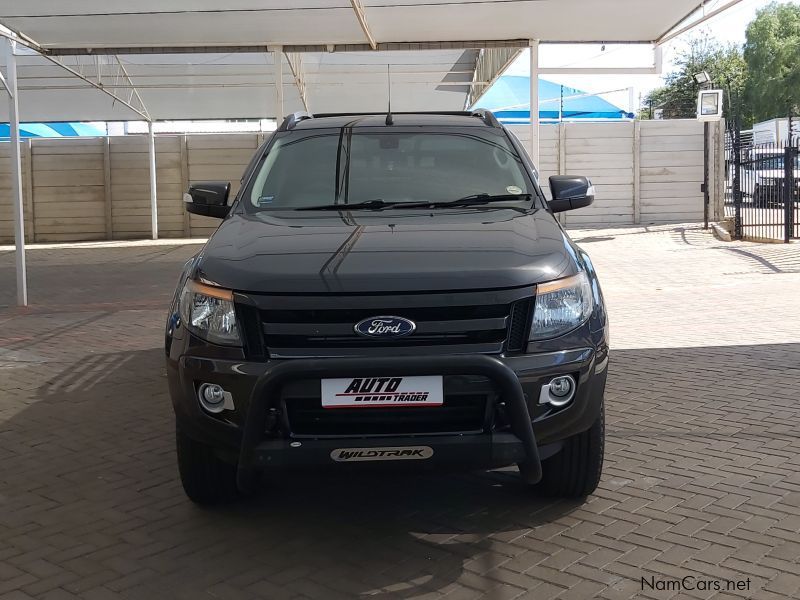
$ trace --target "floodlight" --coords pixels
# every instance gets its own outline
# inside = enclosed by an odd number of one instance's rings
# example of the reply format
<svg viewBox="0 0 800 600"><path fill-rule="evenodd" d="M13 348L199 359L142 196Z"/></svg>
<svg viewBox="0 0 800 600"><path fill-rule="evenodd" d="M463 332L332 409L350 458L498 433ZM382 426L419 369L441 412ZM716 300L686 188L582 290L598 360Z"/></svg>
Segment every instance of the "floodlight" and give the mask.
<svg viewBox="0 0 800 600"><path fill-rule="evenodd" d="M702 71L702 72L694 74L694 78L698 84L705 84L710 83L711 79L709 75L706 71Z"/></svg>

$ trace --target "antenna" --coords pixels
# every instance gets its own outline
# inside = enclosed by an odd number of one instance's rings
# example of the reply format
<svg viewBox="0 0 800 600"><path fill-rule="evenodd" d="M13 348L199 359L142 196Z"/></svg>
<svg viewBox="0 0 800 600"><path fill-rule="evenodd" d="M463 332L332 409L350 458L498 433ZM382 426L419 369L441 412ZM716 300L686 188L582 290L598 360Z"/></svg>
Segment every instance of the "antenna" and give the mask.
<svg viewBox="0 0 800 600"><path fill-rule="evenodd" d="M389 126L393 124L393 118L391 108L391 85L390 64L387 64L387 71L388 93L388 111L386 116L385 125Z"/></svg>

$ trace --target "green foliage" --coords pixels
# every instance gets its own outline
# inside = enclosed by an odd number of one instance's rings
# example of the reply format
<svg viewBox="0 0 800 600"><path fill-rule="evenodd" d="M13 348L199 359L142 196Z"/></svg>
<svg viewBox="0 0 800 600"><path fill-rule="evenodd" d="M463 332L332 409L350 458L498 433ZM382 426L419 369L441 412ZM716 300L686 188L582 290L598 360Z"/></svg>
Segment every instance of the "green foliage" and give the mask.
<svg viewBox="0 0 800 600"><path fill-rule="evenodd" d="M735 115L740 118L742 127L749 127L754 122L800 113L800 5L789 3L781 4L774 2L757 12L755 19L748 25L743 52L735 46L723 46L706 34L690 39L675 60L676 69L665 77L665 85L652 91L645 100L639 118L650 118L650 107L662 109L664 118L694 118L696 113L696 99L699 88L693 76L703 70L709 73L714 87L722 88L725 93L724 114L728 117Z"/></svg>
<svg viewBox="0 0 800 600"><path fill-rule="evenodd" d="M744 57L749 73L745 96L756 121L785 116L791 111L796 114L800 105L800 6L793 4L778 4L774 2L758 12L755 18L747 27Z"/></svg>
<svg viewBox="0 0 800 600"><path fill-rule="evenodd" d="M742 97L747 78L746 66L740 49L734 45L723 46L706 33L690 39L684 48L680 49L675 60L676 69L665 77L665 85L652 91L645 99L639 118L650 119L650 107L663 110L663 118L694 118L696 114L697 95L700 87L693 76L705 70L709 75L713 86L724 89L724 114L731 114L731 97L737 112L743 112Z"/></svg>

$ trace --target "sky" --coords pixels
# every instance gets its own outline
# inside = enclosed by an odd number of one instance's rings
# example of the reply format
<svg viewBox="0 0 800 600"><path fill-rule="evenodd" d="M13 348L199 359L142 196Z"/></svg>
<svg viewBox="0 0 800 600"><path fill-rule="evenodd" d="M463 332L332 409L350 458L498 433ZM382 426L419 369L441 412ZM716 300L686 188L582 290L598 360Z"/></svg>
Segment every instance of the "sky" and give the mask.
<svg viewBox="0 0 800 600"><path fill-rule="evenodd" d="M600 45L585 45L580 47L574 46L558 46L556 54L553 47L540 46L540 66L545 67L573 66L578 67L644 67L652 65L652 51L650 46L618 45L607 45L603 51ZM673 69L672 62L676 51L686 44L686 40L699 32L706 31L722 43L742 44L745 40L745 29L759 9L769 4L771 0L742 0L741 2L695 28L665 44L663 50L663 74L669 73ZM607 100L627 110L631 110L629 103L631 95L627 88L634 87L633 98L635 105L652 89L662 84L662 75L546 75L541 78L593 93L609 92L601 95ZM529 75L529 56L526 50L506 71L507 75ZM728 0L712 0L707 5L706 11L710 12L720 5L726 4ZM800 0L782 0L789 3L800 4Z"/></svg>

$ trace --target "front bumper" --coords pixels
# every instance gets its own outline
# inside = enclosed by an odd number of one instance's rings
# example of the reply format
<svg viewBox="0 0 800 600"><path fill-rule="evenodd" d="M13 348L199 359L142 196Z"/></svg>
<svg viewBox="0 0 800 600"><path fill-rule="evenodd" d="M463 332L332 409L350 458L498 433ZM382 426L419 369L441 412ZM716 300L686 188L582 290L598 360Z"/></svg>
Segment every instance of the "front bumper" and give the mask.
<svg viewBox="0 0 800 600"><path fill-rule="evenodd" d="M398 460L374 462L358 462L359 466L392 464L421 468L436 467L493 468L518 463L527 465L523 471L531 483L541 476L540 460L560 449L560 441L589 428L599 415L603 399L608 357L607 348L603 346L516 356L452 355L405 357L295 359L252 362L183 355L167 361L171 395L179 427L191 437L215 447L220 456L239 465L239 485L248 487L258 469L339 464L331 457L334 451L345 448L429 447L433 455L423 460ZM327 377L410 375L434 374L485 377L497 391L497 400L506 412L508 426L502 430L487 429L469 434L447 435L425 434L386 436L311 437L271 436L264 435L264 424L271 410L280 405L282 388L301 382L311 383ZM551 410L537 406L540 385L559 374L572 374L579 383L573 402L561 409ZM202 382L218 383L233 393L237 410L221 415L210 415L201 409L196 397L197 386Z"/></svg>
<svg viewBox="0 0 800 600"><path fill-rule="evenodd" d="M516 374L507 366L495 358L481 355L447 355L431 357L380 357L367 360L360 358L333 358L286 361L261 375L252 392L249 409L245 420L238 463L237 482L240 488L251 487L255 468L276 453L287 450L285 446L263 442L263 425L266 421L269 408L277 408L281 387L293 379L321 379L327 377L359 377L400 376L410 373L421 375L456 375L465 373L486 377L495 384L509 411L512 431L521 444L524 455L522 462L528 465L529 483L537 483L541 478L541 465L537 446L524 394ZM432 449L432 457L442 453L453 456L440 441L448 438L444 437L440 440L430 439L426 445L414 440L411 445L401 439L393 446L424 446ZM331 442L318 442L303 451L302 442L296 442L287 449L310 455L328 450ZM487 445L485 439L480 441L480 445ZM385 438L380 445L386 446Z"/></svg>
<svg viewBox="0 0 800 600"><path fill-rule="evenodd" d="M252 465L262 469L315 467L332 461L341 463L356 462L363 464L372 462L384 464L386 460L399 461L413 461L414 468L424 467L471 468L501 467L510 464L530 461L538 469L540 455L538 447L534 446L536 456L531 459L522 440L511 432L493 432L485 435L430 436L392 436L381 438L305 440L301 442L279 439L263 441L252 449ZM408 450L400 453L399 448Z"/></svg>

